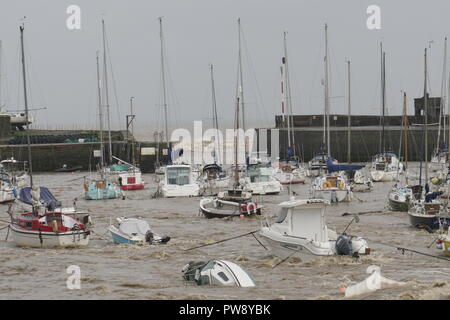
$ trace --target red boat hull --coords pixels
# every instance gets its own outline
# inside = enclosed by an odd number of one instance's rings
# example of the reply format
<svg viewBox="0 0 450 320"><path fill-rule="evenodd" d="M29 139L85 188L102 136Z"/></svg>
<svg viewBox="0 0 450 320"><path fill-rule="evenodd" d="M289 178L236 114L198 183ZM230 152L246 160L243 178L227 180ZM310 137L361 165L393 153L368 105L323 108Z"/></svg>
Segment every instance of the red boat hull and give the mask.
<svg viewBox="0 0 450 320"><path fill-rule="evenodd" d="M136 190L140 190L144 189L145 184L137 184L133 185L122 185L121 189L125 191Z"/></svg>

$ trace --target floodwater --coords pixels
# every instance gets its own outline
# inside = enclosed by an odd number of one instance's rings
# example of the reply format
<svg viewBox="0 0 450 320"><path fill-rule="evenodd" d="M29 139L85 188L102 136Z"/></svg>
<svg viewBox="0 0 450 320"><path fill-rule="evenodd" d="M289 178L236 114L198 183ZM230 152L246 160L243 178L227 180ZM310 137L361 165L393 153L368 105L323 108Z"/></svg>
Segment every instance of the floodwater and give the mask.
<svg viewBox="0 0 450 320"><path fill-rule="evenodd" d="M450 262L413 253L403 252L383 244L404 247L434 255L445 256L434 245L427 247L436 236L424 230L414 229L410 224L406 213L390 212L386 207L387 194L392 183L375 183L372 193L355 193L356 197L352 203L341 203L327 207L327 226L341 233L352 218L351 214L343 217L343 213L360 213L360 223L352 224L347 233L364 236L372 249L371 255L357 259L350 257L324 257L305 264L294 257L273 268L280 260L272 256L250 235L226 242L189 251L184 249L234 236L260 229L262 219L271 219L278 214L277 204L288 198L287 190L276 196L257 196L255 201L264 205L263 216L249 219L236 218L232 220L206 219L199 215L199 198L154 199L150 197L156 190L154 175L144 175L145 180L149 182L145 190L127 192L125 200L86 201L83 196L82 177L87 173L38 174L34 176L35 184L46 186L67 206L71 206L74 198L78 198L77 207L91 211L94 232L88 247L76 249L37 249L16 247L10 237L5 243L6 229L0 230L0 299L344 299L344 294L338 289L343 285L347 286L363 280L368 276L366 269L372 265L380 266L382 276L404 283L359 296L355 299L450 299ZM254 279L257 286L253 288L199 286L183 281L181 271L184 265L191 261L203 261L209 259L220 259L233 261L248 271ZM107 229L111 219L121 216L138 216L146 219L156 233L169 235L172 239L167 245L152 246L114 245ZM81 289L67 289L66 282L69 275L65 269L71 265L78 265L81 270ZM309 197L309 185L293 185L293 190L301 197ZM0 211L0 220L8 220L5 204ZM20 204L15 204L16 212L20 212ZM0 228L8 224L0 221Z"/></svg>

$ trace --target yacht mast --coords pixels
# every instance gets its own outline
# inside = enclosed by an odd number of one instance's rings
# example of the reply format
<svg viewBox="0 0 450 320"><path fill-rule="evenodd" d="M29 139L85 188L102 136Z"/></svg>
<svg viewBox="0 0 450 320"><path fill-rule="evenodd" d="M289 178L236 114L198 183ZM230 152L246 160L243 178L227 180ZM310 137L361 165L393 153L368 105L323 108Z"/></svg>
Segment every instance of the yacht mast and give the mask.
<svg viewBox="0 0 450 320"><path fill-rule="evenodd" d="M239 172L238 157L238 153L239 147L238 149L239 141L239 105L240 101L239 100L240 98L238 94L236 102L235 123L234 144L234 167L235 165L234 172L234 188L236 189L239 185Z"/></svg>
<svg viewBox="0 0 450 320"><path fill-rule="evenodd" d="M425 48L424 59L424 118L425 140L425 184L429 183L428 182L428 134L427 129L428 107L427 86L427 48Z"/></svg>
<svg viewBox="0 0 450 320"><path fill-rule="evenodd" d="M348 163L351 163L351 79L350 66L350 62L348 59L347 63L348 69L348 134L347 132L348 138Z"/></svg>
<svg viewBox="0 0 450 320"><path fill-rule="evenodd" d="M408 122L407 111L407 99L406 92L404 92L403 99L403 126L404 124L403 132L404 138L403 136L404 144L404 151L405 167L405 171L408 167L408 126L409 126ZM405 173L406 184L408 185L408 175Z"/></svg>
<svg viewBox="0 0 450 320"><path fill-rule="evenodd" d="M112 155L113 157L112 150L111 130L110 113L109 97L108 84L107 62L106 43L106 35L104 19L102 19L102 23L103 45L103 56L104 72L105 98L107 113L108 131L109 159L109 163L112 164Z"/></svg>
<svg viewBox="0 0 450 320"><path fill-rule="evenodd" d="M214 152L214 163L216 163L218 158L219 162L220 162L221 157L220 152L220 144L219 135L218 118L216 101L215 88L214 76L213 69L214 67L211 63L210 68L211 83L212 95L212 117L213 127L215 131L216 136L215 137L215 144L217 148ZM218 153L216 156L216 152Z"/></svg>
<svg viewBox="0 0 450 320"><path fill-rule="evenodd" d="M33 188L32 164L31 149L30 137L29 130L29 114L28 105L27 92L26 71L25 64L24 43L23 36L24 30L24 26L23 24L20 28L21 55L22 65L23 86L24 94L25 118L26 116L26 132L27 138L28 156L29 170L30 180L30 187Z"/></svg>
<svg viewBox="0 0 450 320"><path fill-rule="evenodd" d="M325 104L326 124L326 128L327 134L326 138L327 144L327 155L331 157L330 146L330 130L329 107L330 109L329 100L329 71L328 50L328 35L327 31L328 27L326 23L325 26L325 79ZM324 128L324 142L325 140L325 126Z"/></svg>
<svg viewBox="0 0 450 320"><path fill-rule="evenodd" d="M287 115L287 125L288 133L287 131L288 139L288 147L292 147L295 156L295 133L292 132L293 124L292 105L290 85L289 69L288 66L289 62L287 52L287 43L286 38L287 32L284 32L284 55L283 59L284 69L284 78L285 90L283 90L285 93L285 104Z"/></svg>
<svg viewBox="0 0 450 320"><path fill-rule="evenodd" d="M238 89L238 93L240 96L240 100L242 111L242 127L245 134L246 128L245 116L244 95L243 78L242 59L241 38L241 32L242 34L241 27L240 18L238 18L238 57L239 61L238 62L239 74ZM247 140L244 135L245 153L245 157L247 160L248 151L247 144Z"/></svg>
<svg viewBox="0 0 450 320"><path fill-rule="evenodd" d="M168 108L167 101L166 85L165 72L164 49L163 27L162 24L162 17L159 17L160 31L160 42L161 62L161 66L163 94L163 103L165 122L164 121L165 129L166 143L168 150L169 153L170 151L169 133L168 130L168 113L167 106Z"/></svg>
<svg viewBox="0 0 450 320"><path fill-rule="evenodd" d="M385 53L386 52L382 51L382 86L381 84L382 96L382 153L386 153L385 140L385 108L386 94L385 75Z"/></svg>
<svg viewBox="0 0 450 320"><path fill-rule="evenodd" d="M104 157L104 151L103 130L103 118L102 105L101 84L100 68L99 63L99 53L97 50L96 56L97 76L98 98L99 123L100 128L99 126L100 132L99 131L100 139L100 151L101 155L100 160L101 168L100 172L103 180Z"/></svg>

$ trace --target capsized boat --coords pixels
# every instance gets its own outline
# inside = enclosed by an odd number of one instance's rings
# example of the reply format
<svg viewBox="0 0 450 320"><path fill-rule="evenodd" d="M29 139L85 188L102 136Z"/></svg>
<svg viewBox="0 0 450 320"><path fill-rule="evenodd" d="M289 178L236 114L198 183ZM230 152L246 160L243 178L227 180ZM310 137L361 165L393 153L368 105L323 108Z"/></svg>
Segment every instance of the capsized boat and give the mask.
<svg viewBox="0 0 450 320"><path fill-rule="evenodd" d="M116 219L117 225L110 225L109 230L112 236L113 240L116 244L143 244L147 243L151 245L152 244L163 244L167 243L171 238L167 236L161 236L154 234L149 225L145 220L134 218L122 217Z"/></svg>
<svg viewBox="0 0 450 320"><path fill-rule="evenodd" d="M165 166L165 171L163 179L160 182L160 187L163 197L185 197L200 196L200 187L195 176L193 172L193 168L189 165L185 164L173 164Z"/></svg>
<svg viewBox="0 0 450 320"><path fill-rule="evenodd" d="M187 281L196 283L198 285L217 285L226 286L249 287L254 287L255 283L251 276L240 266L232 262L224 260L207 260L209 261L191 262L183 267L182 271L184 280Z"/></svg>
<svg viewBox="0 0 450 320"><path fill-rule="evenodd" d="M370 249L366 241L362 237L348 235L344 233L339 235L335 231L328 229L325 219L325 209L331 202L321 199L299 199L291 198L290 200L280 203L281 210L278 216L272 225L268 224L261 228L260 234L266 241L269 245L274 255L282 259L292 256L298 256L303 261L309 261L320 256L346 255L355 256L370 254Z"/></svg>
<svg viewBox="0 0 450 320"><path fill-rule="evenodd" d="M200 200L200 211L207 219L214 218L236 217L245 216L256 215L260 215L262 206L259 205L250 201L245 201L239 202L222 200L216 197L208 197Z"/></svg>
<svg viewBox="0 0 450 320"><path fill-rule="evenodd" d="M249 165L246 174L246 176L243 180L243 185L244 191L250 192L254 195L274 195L279 194L282 190L282 186L280 182L273 176L273 170L270 166L266 166L257 164L255 165Z"/></svg>

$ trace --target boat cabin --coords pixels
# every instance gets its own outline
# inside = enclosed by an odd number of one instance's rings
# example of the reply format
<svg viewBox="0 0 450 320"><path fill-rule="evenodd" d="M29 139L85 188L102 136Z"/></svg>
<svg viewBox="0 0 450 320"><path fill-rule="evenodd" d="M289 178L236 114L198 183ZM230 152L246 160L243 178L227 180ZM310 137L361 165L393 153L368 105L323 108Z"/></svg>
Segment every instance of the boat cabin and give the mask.
<svg viewBox="0 0 450 320"><path fill-rule="evenodd" d="M191 167L187 165L173 165L171 166L167 166L166 169L166 183L169 185L184 185L191 184Z"/></svg>

